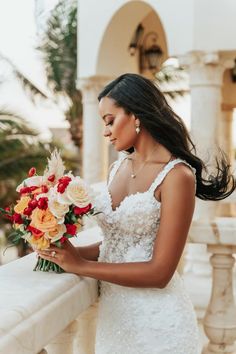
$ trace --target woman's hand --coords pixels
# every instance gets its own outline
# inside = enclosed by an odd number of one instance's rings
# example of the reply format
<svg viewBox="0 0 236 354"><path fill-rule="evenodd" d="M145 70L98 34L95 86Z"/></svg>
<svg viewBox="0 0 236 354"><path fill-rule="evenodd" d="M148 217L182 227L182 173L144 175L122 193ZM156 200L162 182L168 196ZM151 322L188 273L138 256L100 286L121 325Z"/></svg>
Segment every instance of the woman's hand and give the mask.
<svg viewBox="0 0 236 354"><path fill-rule="evenodd" d="M61 267L65 272L79 274L77 275L82 275L82 270L86 260L81 257L78 250L73 246L69 240L68 240L63 243L62 248L54 247L56 246L51 246L50 249L46 250L37 250L38 255L42 258L53 262Z"/></svg>

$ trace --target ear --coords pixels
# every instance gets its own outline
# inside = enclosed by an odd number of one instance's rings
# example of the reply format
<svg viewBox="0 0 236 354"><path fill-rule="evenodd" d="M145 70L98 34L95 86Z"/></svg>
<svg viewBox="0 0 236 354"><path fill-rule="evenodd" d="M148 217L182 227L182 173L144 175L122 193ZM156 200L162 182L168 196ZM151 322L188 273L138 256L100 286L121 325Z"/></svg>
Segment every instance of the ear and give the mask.
<svg viewBox="0 0 236 354"><path fill-rule="evenodd" d="M132 120L135 125L136 126L140 126L140 121L138 117L137 117L133 114L131 114L131 118Z"/></svg>
<svg viewBox="0 0 236 354"><path fill-rule="evenodd" d="M138 118L135 116L134 115L135 120L135 124L136 126L140 126L140 122L139 118Z"/></svg>

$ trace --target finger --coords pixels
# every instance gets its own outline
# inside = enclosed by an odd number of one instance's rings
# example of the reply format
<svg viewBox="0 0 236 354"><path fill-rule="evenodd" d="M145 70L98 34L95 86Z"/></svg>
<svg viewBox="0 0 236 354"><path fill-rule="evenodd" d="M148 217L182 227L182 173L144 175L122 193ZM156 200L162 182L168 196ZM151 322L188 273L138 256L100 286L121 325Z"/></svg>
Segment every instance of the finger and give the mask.
<svg viewBox="0 0 236 354"><path fill-rule="evenodd" d="M60 263L61 263L59 258L53 257L50 255L41 254L39 253L40 258L50 261L56 264L60 265Z"/></svg>

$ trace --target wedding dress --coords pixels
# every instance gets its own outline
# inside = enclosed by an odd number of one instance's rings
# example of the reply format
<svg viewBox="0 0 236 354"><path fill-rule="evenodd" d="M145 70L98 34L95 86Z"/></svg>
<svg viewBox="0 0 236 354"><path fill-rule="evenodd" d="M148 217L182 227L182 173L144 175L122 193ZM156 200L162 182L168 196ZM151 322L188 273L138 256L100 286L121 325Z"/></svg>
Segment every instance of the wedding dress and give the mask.
<svg viewBox="0 0 236 354"><path fill-rule="evenodd" d="M135 288L122 286L103 281L101 283L97 326L95 354L199 354L199 341L198 328L194 310L181 278L177 271L164 289L154 288ZM170 170L178 163L183 163L187 165L194 171L192 167L184 161L178 158L169 162L160 173L146 192L138 192L125 197L118 207L113 211L111 196L108 188L124 157L116 161L110 174L108 184L105 188L95 199L95 206L101 213L97 215L99 225L102 229L104 237L100 250L98 261L103 262L118 263L148 261L152 256L153 247L160 221L161 202L157 201L154 195L154 191L161 183Z"/></svg>

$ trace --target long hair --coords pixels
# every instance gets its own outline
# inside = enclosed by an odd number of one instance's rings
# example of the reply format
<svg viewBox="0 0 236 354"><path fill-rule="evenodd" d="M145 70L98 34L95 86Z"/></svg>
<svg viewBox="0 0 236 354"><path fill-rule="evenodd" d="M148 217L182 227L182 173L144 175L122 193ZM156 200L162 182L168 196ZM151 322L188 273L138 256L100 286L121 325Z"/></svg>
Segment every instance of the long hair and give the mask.
<svg viewBox="0 0 236 354"><path fill-rule="evenodd" d="M236 184L234 177L230 171L230 165L226 155L221 149L219 156L215 156L215 173L207 174L207 168L205 164L196 154L195 146L182 119L174 112L168 104L164 96L153 82L137 74L123 74L106 86L98 96L99 101L105 96L111 98L115 101L115 105L124 109L127 114L133 114L139 119L141 124L150 134L155 140L161 144L175 156L184 160L196 169L196 181L197 185L196 192L196 196L203 200L220 200L226 198L235 190ZM131 147L128 152L135 151Z"/></svg>

